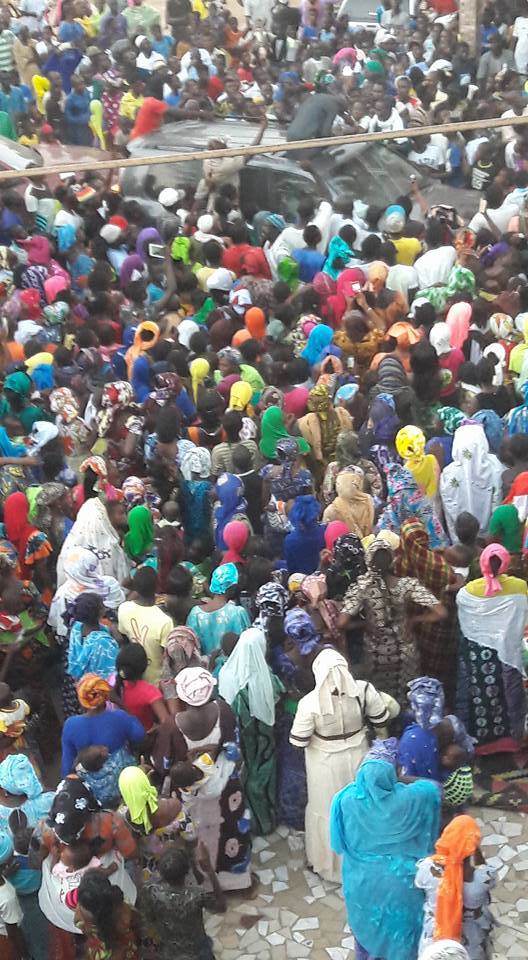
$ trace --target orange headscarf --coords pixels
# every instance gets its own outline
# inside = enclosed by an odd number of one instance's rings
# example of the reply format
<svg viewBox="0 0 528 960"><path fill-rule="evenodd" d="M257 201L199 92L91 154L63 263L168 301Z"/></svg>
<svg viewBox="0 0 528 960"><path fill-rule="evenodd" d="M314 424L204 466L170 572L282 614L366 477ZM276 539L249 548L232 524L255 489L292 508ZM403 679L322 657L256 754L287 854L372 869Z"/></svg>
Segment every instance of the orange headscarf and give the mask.
<svg viewBox="0 0 528 960"><path fill-rule="evenodd" d="M112 689L107 681L93 673L87 673L81 679L76 686L77 695L80 705L85 709L95 709L103 705L109 698Z"/></svg>
<svg viewBox="0 0 528 960"><path fill-rule="evenodd" d="M160 331L158 325L152 321L144 321L138 325L135 333L133 343L126 353L125 358L127 369L128 380L131 381L134 362L143 352L150 350L157 344L160 336ZM146 332L151 333L152 337L148 340L142 339L142 334Z"/></svg>
<svg viewBox="0 0 528 960"><path fill-rule="evenodd" d="M448 939L460 940L462 933L463 899L463 861L478 849L480 842L480 829L473 817L461 815L454 818L444 830L436 844L436 852L431 859L444 867L444 872L438 888L435 915L434 940Z"/></svg>
<svg viewBox="0 0 528 960"><path fill-rule="evenodd" d="M246 311L244 320L246 328L250 332L252 339L261 340L266 336L266 317L264 312L261 308L252 306Z"/></svg>

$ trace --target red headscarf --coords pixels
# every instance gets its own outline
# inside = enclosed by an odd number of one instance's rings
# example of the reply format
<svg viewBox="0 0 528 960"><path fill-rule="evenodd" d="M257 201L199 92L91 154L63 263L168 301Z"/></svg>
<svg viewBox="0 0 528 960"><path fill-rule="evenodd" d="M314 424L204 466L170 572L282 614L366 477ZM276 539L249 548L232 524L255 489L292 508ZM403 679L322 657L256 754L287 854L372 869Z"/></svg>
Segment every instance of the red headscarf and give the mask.
<svg viewBox="0 0 528 960"><path fill-rule="evenodd" d="M35 320L41 316L40 297L38 289L33 288L29 288L21 291L19 298L24 305L27 317L30 319Z"/></svg>
<svg viewBox="0 0 528 960"><path fill-rule="evenodd" d="M4 502L4 521L7 538L15 547L18 553L21 574L27 579L30 571L26 562L26 549L29 538L36 529L28 520L29 508L29 503L25 494L21 492L16 492L9 495Z"/></svg>

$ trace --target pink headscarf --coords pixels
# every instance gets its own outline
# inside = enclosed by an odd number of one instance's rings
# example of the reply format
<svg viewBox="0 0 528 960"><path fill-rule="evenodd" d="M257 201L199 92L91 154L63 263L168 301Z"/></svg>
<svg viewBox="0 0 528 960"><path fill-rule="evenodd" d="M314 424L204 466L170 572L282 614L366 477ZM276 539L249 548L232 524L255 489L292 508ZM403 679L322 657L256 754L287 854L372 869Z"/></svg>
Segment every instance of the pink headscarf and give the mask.
<svg viewBox="0 0 528 960"><path fill-rule="evenodd" d="M55 300L56 296L61 292L68 289L69 284L63 276L51 276L44 283L44 287L47 303L52 304Z"/></svg>
<svg viewBox="0 0 528 960"><path fill-rule="evenodd" d="M332 552L336 542L339 538L349 533L350 531L348 526L344 522L335 520L337 521L331 521L327 526L324 535L325 545L328 550Z"/></svg>
<svg viewBox="0 0 528 960"><path fill-rule="evenodd" d="M462 348L467 339L472 313L472 308L470 304L465 302L461 302L453 305L450 309L447 315L446 320L450 333L450 342L452 347L460 349Z"/></svg>
<svg viewBox="0 0 528 960"><path fill-rule="evenodd" d="M245 563L244 558L240 555L248 541L250 532L247 524L242 521L234 520L225 525L223 532L224 540L228 548L223 556L222 563Z"/></svg>
<svg viewBox="0 0 528 960"><path fill-rule="evenodd" d="M509 566L510 560L510 554L502 544L492 543L483 550L480 556L480 566L485 582L485 596L490 596L500 592L501 586L498 577L506 572ZM500 566L497 575L494 575L491 569L490 561L492 557L499 557L500 561Z"/></svg>

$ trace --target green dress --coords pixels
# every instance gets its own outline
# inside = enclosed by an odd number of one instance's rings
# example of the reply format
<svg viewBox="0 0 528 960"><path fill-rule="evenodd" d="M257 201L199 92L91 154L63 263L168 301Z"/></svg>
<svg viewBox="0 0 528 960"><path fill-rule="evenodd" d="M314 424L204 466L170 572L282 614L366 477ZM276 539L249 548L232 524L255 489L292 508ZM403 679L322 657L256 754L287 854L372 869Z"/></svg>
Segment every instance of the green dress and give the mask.
<svg viewBox="0 0 528 960"><path fill-rule="evenodd" d="M277 818L277 775L275 729L250 715L248 701L247 687L239 692L232 705L232 709L238 720L240 735L240 746L244 762L242 774L242 782L247 802L252 814L252 832L257 835L267 835L275 829ZM276 676L272 674L273 690L276 704L284 690L284 686Z"/></svg>

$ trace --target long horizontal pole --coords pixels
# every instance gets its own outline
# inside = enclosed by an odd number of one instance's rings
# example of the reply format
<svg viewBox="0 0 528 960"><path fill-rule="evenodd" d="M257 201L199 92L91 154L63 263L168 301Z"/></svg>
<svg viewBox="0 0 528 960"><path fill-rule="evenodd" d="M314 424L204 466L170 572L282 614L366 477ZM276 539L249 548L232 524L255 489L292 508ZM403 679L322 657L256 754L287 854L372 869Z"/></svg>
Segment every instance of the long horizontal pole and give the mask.
<svg viewBox="0 0 528 960"><path fill-rule="evenodd" d="M0 171L0 183L22 177L37 178L53 174L120 169L129 167L148 166L186 162L190 160L218 159L226 157L248 157L264 154L280 153L361 143L372 143L413 138L441 133L446 134L479 130L483 131L508 126L521 126L528 123L528 116L510 118L499 118L491 119L485 124L480 120L467 121L384 132L366 133L261 145L208 150L201 150L184 153L161 154L131 157L118 160L76 162L74 171L71 164L64 163L20 170L12 170Z"/></svg>

